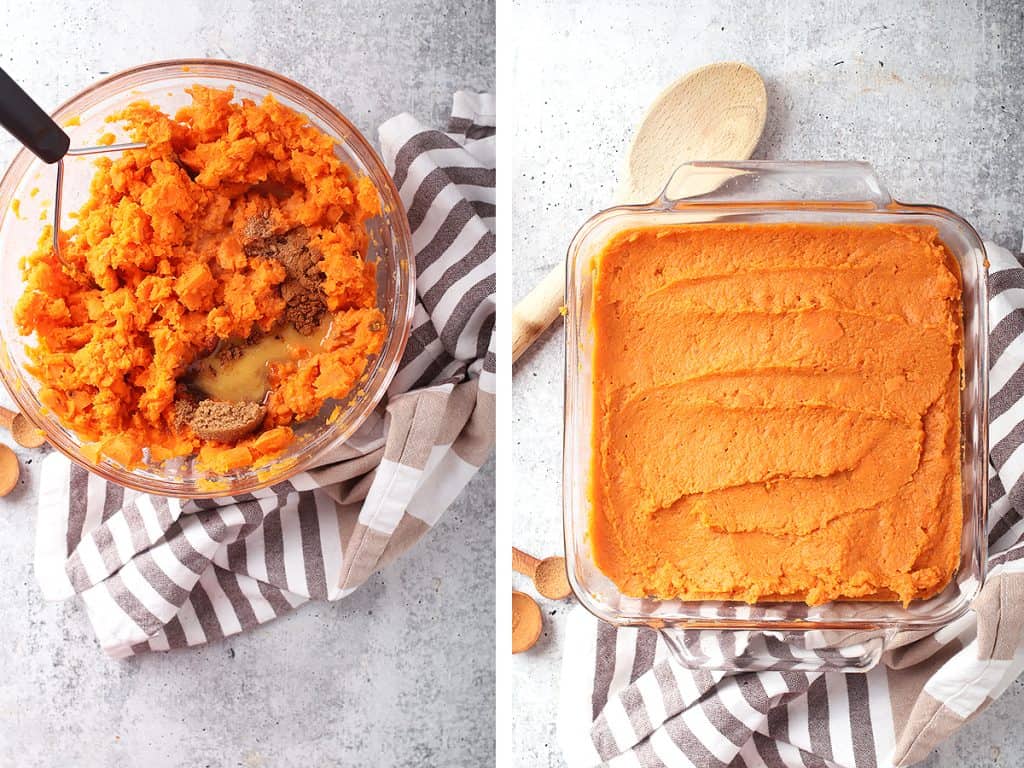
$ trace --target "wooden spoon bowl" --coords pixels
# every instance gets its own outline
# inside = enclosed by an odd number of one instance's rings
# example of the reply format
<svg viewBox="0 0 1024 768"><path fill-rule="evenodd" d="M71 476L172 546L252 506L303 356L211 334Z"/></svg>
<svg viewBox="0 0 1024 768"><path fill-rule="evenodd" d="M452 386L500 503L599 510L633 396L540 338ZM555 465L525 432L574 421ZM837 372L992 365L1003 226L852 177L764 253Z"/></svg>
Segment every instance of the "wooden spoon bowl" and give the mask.
<svg viewBox="0 0 1024 768"><path fill-rule="evenodd" d="M684 163L701 160L745 160L751 156L762 134L767 114L767 94L762 78L752 67L739 62L722 62L708 65L690 72L662 91L649 108L635 135L627 157L626 172L615 195L618 204L651 202L657 198L676 169ZM672 192L673 197L685 196Z"/></svg>
<svg viewBox="0 0 1024 768"><path fill-rule="evenodd" d="M517 654L529 650L537 641L541 633L543 624L541 612L538 604L531 596L519 591L512 591L512 653Z"/></svg>
<svg viewBox="0 0 1024 768"><path fill-rule="evenodd" d="M512 565L514 570L532 579L537 590L543 597L554 600L562 600L572 595L572 589L568 579L565 557L555 556L539 559L513 546L512 557Z"/></svg>
<svg viewBox="0 0 1024 768"><path fill-rule="evenodd" d="M42 446L47 440L43 432L33 425L24 414L0 406L0 425L9 431L17 443L23 447L33 449Z"/></svg>
<svg viewBox="0 0 1024 768"><path fill-rule="evenodd" d="M637 130L627 156L625 172L615 195L616 204L642 204L655 200L668 183L673 171L685 162L718 160L737 161L749 159L762 135L767 113L767 95L763 80L751 66L737 62L722 62L701 67L676 80L655 99ZM563 303L566 277L564 262L560 260L558 265L525 297L512 310L512 358L515 362L558 316ZM729 176L725 175L668 191L676 199L709 192Z"/></svg>
<svg viewBox="0 0 1024 768"><path fill-rule="evenodd" d="M16 487L20 476L20 467L18 459L15 453L6 445L0 443L0 496L6 496Z"/></svg>

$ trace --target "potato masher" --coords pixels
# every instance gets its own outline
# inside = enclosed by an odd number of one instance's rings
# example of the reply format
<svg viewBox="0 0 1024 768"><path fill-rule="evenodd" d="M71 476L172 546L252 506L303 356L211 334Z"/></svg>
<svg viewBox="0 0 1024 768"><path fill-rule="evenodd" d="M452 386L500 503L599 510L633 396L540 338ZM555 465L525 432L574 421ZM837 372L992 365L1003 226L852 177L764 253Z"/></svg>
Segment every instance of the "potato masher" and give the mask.
<svg viewBox="0 0 1024 768"><path fill-rule="evenodd" d="M97 146L70 148L70 138L55 121L38 106L31 97L0 67L0 124L22 144L47 164L57 164L53 219L53 249L58 259L67 266L61 255L59 242L64 168L64 158L116 152L144 148L147 144L134 142Z"/></svg>

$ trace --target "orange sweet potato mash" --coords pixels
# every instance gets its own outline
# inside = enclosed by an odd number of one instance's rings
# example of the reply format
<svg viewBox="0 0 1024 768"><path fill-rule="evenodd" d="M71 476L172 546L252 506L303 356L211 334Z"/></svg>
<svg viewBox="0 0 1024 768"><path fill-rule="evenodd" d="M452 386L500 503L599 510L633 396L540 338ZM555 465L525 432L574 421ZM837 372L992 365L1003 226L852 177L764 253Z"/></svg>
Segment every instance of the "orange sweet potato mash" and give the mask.
<svg viewBox="0 0 1024 768"><path fill-rule="evenodd" d="M364 260L368 239L364 221L380 212L378 196L369 179L355 176L335 155L333 139L308 123L307 119L268 96L260 103L234 99L233 91L196 86L189 90L193 102L171 117L147 102L138 102L108 119L123 122L131 137L148 147L98 160L89 199L77 213L75 226L60 234L63 264L50 247L50 230L43 232L36 250L22 261L26 288L14 311L20 332L35 337L28 370L40 381L42 402L85 443L87 456L106 456L131 468L141 461L145 449L155 461L198 453L202 465L221 473L280 452L293 440L290 424L311 418L327 399L343 397L364 372L368 356L380 352L386 332L384 317L376 305L375 267ZM227 340L245 339L278 328L287 306L281 288L287 273L281 261L247 252L243 245L255 216L270 237L302 226L317 254L329 331L319 347L271 364L264 425L258 432L228 445L206 440L174 424L173 405L191 364Z"/></svg>
<svg viewBox="0 0 1024 768"><path fill-rule="evenodd" d="M689 599L825 601L848 599L910 600L932 596L948 583L959 562L962 515L960 480L960 392L962 334L959 268L933 228L910 226L710 224L628 230L615 236L596 258L593 306L593 414L590 541L597 565L626 595Z"/></svg>

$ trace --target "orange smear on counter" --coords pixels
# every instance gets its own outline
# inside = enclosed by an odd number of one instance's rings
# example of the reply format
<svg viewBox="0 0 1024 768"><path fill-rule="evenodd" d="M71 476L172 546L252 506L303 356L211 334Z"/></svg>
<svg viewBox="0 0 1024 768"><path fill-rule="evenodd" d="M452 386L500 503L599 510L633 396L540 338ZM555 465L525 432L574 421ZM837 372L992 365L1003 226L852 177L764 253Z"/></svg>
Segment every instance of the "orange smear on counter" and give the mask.
<svg viewBox="0 0 1024 768"><path fill-rule="evenodd" d="M133 140L148 146L97 162L89 199L79 211L74 227L60 235L65 268L51 250L49 227L43 232L36 250L24 260L25 290L14 311L21 334L36 334L27 370L40 381L40 400L87 445L84 450L94 459L105 456L130 468L139 464L146 449L155 460L198 454L200 466L223 474L284 451L294 438L289 424L313 417L327 399L342 398L363 374L369 357L380 351L387 331L376 301L375 267L364 260L368 239L364 221L380 212L377 194L368 178L355 176L334 154L334 139L309 125L307 119L268 96L261 102L233 102L233 91L192 87L192 104L171 117L147 102L137 102L107 120L123 122ZM294 359L272 364L267 418L261 431L232 445L203 440L174 422L174 404L193 364L227 340L234 343L280 328L287 304L280 291L287 274L282 262L244 250L246 224L258 215L269 223L271 236L304 226L311 247L321 256L324 299L332 331L320 346L295 353Z"/></svg>
<svg viewBox="0 0 1024 768"><path fill-rule="evenodd" d="M814 604L843 599L912 600L931 596L945 587L959 563L962 516L960 470L961 291L955 261L932 227L704 224L630 230L613 238L597 257L593 299L594 381L591 542L596 563L627 595L694 600L799 600Z"/></svg>

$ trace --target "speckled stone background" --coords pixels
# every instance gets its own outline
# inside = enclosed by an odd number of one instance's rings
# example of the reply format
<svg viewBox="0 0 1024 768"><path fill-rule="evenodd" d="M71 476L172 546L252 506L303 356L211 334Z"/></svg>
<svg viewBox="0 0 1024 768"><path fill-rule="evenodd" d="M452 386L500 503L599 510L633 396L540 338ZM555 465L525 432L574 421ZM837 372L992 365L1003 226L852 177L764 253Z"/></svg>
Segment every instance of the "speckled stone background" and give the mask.
<svg viewBox="0 0 1024 768"><path fill-rule="evenodd" d="M939 203L962 214L985 236L1019 253L1024 213L1024 5L1014 0L893 2L767 0L763 2L704 0L686 3L546 0L513 0L502 20L500 65L513 68L504 116L508 183L516 184L505 252L512 264L511 297L515 302L561 258L574 232L590 215L610 204L622 155L647 105L662 88L691 68L716 60L743 59L759 69L766 81L769 95L769 123L755 157L770 159L856 159L870 161L898 200ZM561 328L550 331L515 367L513 385L514 489L513 543L539 556L561 549L560 483L563 358ZM563 766L557 743L555 718L565 616L570 606L542 601L547 626L538 647L512 660L513 749L516 766ZM926 764L933 768L1024 765L1024 686L1019 681L988 711L933 754ZM516 577L515 587L530 589L524 580Z"/></svg>
<svg viewBox="0 0 1024 768"><path fill-rule="evenodd" d="M39 453L21 452L23 483L0 503L0 761L2 768L60 767L145 768L361 766L484 766L494 761L494 466L489 463L417 549L340 603L311 605L254 632L198 649L113 662L98 650L81 603L44 604L31 574ZM234 59L273 69L309 86L343 110L375 144L378 123L403 110L439 126L446 120L454 89L494 89L494 3L465 3L442 0L392 0L388 2L214 2L206 0L20 3L0 1L0 64L45 107L52 108L102 75L152 60L196 56ZM5 166L17 148L7 134L0 132L0 164Z"/></svg>

